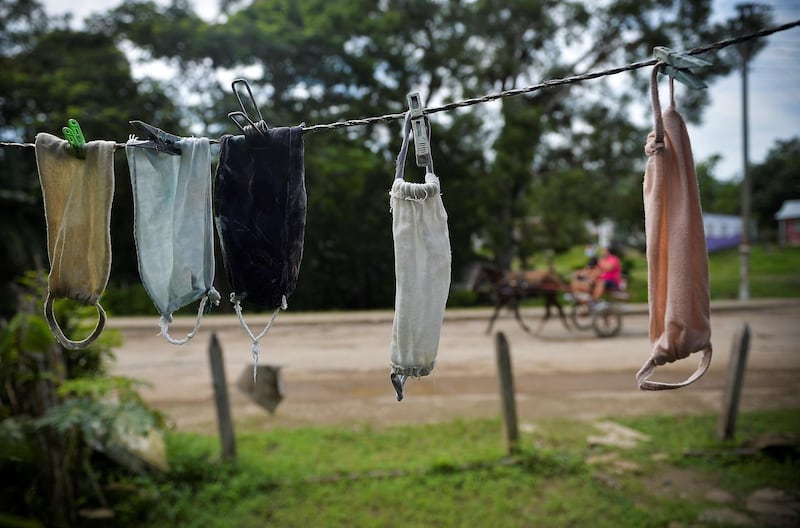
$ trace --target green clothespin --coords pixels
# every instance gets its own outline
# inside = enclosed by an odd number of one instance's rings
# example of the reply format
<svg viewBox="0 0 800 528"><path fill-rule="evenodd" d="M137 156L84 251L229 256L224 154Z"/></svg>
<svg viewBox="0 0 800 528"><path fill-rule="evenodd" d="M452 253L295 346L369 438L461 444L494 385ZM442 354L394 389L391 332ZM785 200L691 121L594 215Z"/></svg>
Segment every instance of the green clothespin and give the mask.
<svg viewBox="0 0 800 528"><path fill-rule="evenodd" d="M660 61L664 63L661 67L661 72L694 89L701 89L708 88L706 84L689 69L692 68L702 68L712 66L710 62L661 46L654 47L654 56Z"/></svg>
<svg viewBox="0 0 800 528"><path fill-rule="evenodd" d="M85 159L84 147L86 142L80 126L76 119L70 118L68 121L68 126L62 129L65 138L73 148L77 157L81 159Z"/></svg>

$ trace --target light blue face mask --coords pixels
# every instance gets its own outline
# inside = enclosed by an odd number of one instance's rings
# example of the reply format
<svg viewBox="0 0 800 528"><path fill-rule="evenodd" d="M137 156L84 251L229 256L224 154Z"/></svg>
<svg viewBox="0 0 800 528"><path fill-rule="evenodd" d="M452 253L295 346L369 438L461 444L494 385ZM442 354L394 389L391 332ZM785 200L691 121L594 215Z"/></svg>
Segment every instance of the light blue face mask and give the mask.
<svg viewBox="0 0 800 528"><path fill-rule="evenodd" d="M219 295L213 286L215 264L214 259L213 219L211 200L211 173L209 140L205 138L183 138L173 144L171 153L161 148L153 148L151 141L130 140L125 147L130 170L134 202L134 229L140 276L145 289L161 315L160 324L161 332L168 341L174 344L183 344L196 334L208 300L218 305ZM175 340L168 335L168 328L173 312L199 299L201 300L194 329L183 339Z"/></svg>

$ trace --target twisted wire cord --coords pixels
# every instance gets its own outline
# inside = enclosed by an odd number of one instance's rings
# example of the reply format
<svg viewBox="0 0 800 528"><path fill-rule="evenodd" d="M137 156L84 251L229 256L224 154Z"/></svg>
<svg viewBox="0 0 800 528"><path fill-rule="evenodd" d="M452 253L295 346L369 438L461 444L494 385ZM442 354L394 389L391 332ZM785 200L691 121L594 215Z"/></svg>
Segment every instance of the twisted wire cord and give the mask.
<svg viewBox="0 0 800 528"><path fill-rule="evenodd" d="M427 115L456 109L484 103L507 97L511 97L534 92L547 88L578 83L588 80L614 75L655 65L659 60L655 58L628 64L623 66L556 79L546 80L540 83L519 88L487 94L479 97L469 98L437 106L424 108L423 113ZM688 55L695 55L715 51L750 40L761 38L799 26L800 20L795 20L784 24L745 35L700 46L684 52ZM344 120L331 123L306 126L301 127L304 133L327 131L356 126L363 126L394 121L405 118L405 112L399 112L364 118ZM1 147L34 147L33 143L0 142ZM125 143L117 143L116 148L125 148Z"/></svg>
<svg viewBox="0 0 800 528"><path fill-rule="evenodd" d="M480 97L470 98L433 107L423 108L423 114L430 114L483 103L499 99L533 92L546 88L577 83L589 80L621 73L655 65L658 59L652 59L636 62L623 66L556 79L550 79L534 85L488 94ZM746 35L694 48L683 53L690 55L695 55L717 50L749 40L760 38L779 32L787 30L800 25L800 19L792 22ZM336 123L314 125L305 127L304 132L311 132L392 121L404 118L405 112L372 117L335 122Z"/></svg>

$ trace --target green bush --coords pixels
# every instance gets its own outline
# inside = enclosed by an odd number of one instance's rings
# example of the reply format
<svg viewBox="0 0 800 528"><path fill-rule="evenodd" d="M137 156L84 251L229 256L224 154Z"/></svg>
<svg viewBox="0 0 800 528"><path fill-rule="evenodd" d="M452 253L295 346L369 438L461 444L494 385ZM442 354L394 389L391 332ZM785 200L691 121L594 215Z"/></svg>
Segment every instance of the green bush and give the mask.
<svg viewBox="0 0 800 528"><path fill-rule="evenodd" d="M20 282L19 312L9 321L0 325L0 419L0 508L10 523L25 523L34 518L49 526L75 526L79 508L108 505L100 483L120 468L96 462L95 449L106 444L116 434L136 434L164 424L161 417L145 405L136 391L136 382L126 378L106 376L106 360L112 357L112 347L121 345L121 334L108 328L92 345L80 350L65 350L55 341L42 314L41 305L46 285L45 276L31 273ZM91 332L97 316L94 308L59 299L55 304L55 314L67 335L85 335Z"/></svg>
<svg viewBox="0 0 800 528"><path fill-rule="evenodd" d="M134 283L132 284L109 284L102 297L101 303L109 315L156 315L157 311L152 301L141 283Z"/></svg>

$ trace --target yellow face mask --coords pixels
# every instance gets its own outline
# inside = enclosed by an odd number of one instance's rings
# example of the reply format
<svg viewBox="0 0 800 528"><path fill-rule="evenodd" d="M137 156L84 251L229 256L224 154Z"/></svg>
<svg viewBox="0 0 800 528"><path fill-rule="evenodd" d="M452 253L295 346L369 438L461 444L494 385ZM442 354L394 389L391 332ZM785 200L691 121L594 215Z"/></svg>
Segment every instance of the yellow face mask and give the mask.
<svg viewBox="0 0 800 528"><path fill-rule="evenodd" d="M60 344L69 349L80 349L89 346L102 332L107 316L98 301L108 282L111 259L110 216L114 187L113 156L115 144L109 141L90 141L85 146L85 159L78 159L68 142L49 134L41 133L36 136L35 145L37 165L43 194L47 231L48 254L51 266L48 282L48 292L45 304L45 316L54 335ZM100 318L93 332L82 341L74 341L65 336L53 314L53 301L57 298L65 298L96 306Z"/></svg>

